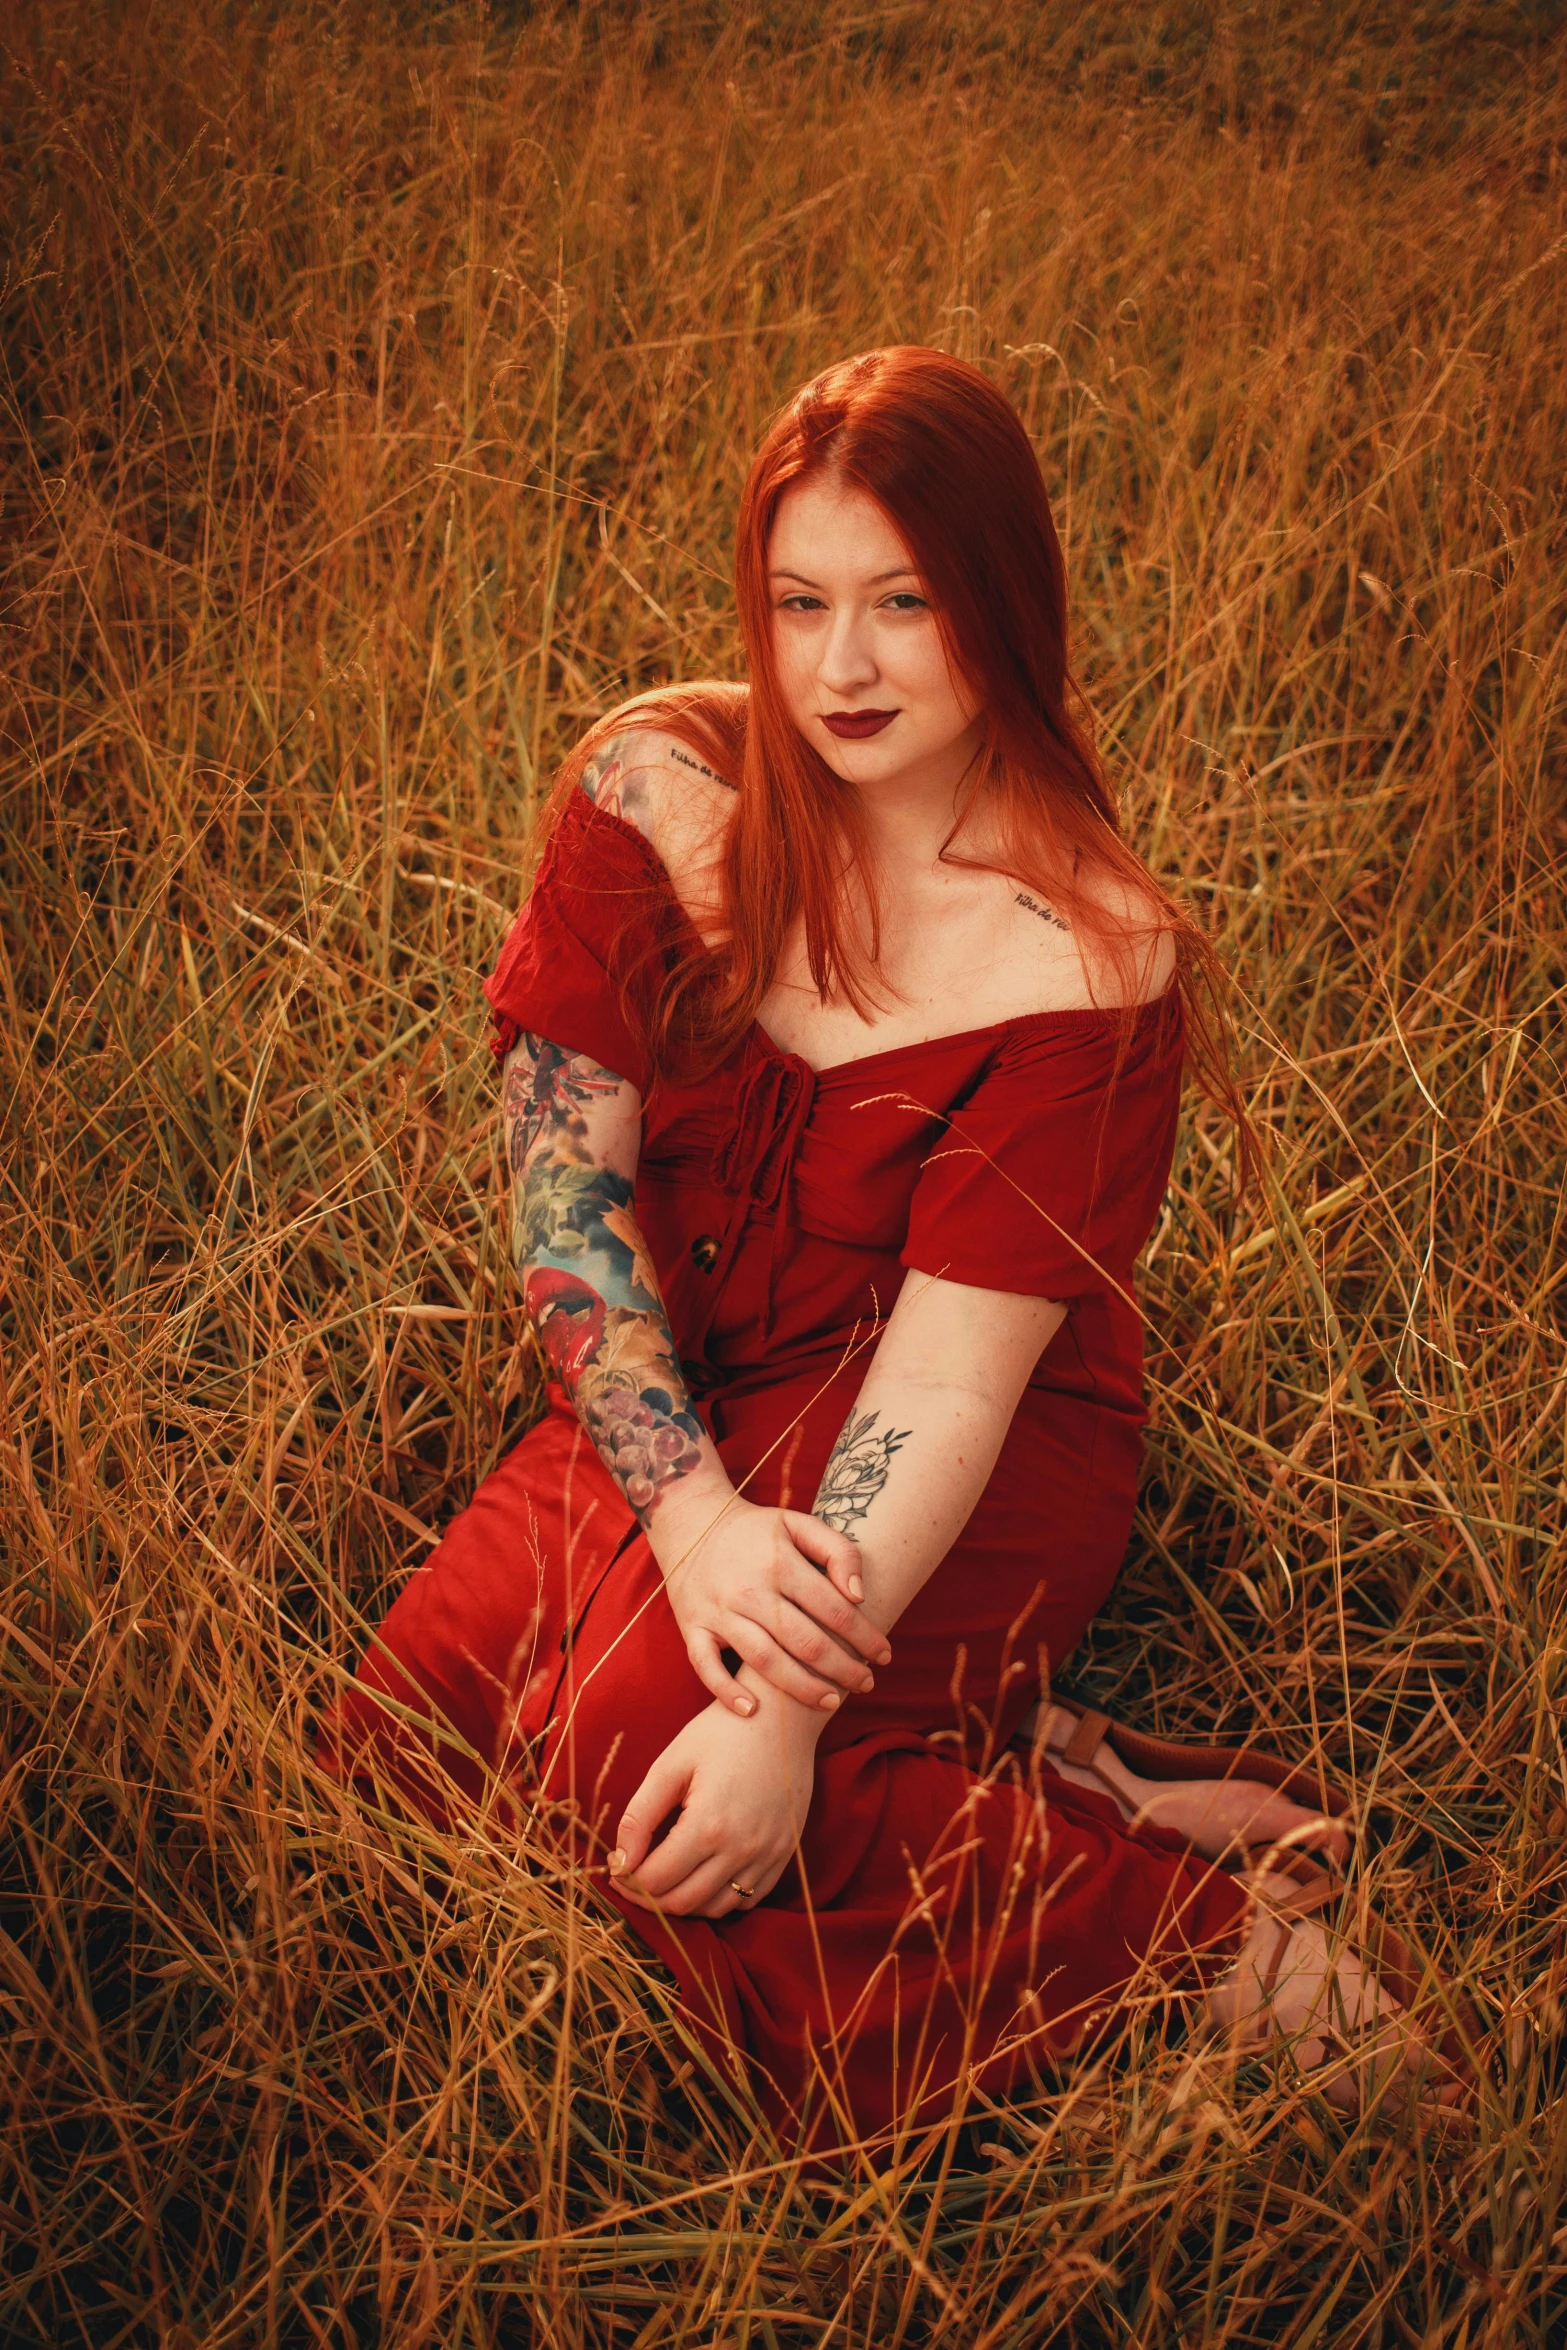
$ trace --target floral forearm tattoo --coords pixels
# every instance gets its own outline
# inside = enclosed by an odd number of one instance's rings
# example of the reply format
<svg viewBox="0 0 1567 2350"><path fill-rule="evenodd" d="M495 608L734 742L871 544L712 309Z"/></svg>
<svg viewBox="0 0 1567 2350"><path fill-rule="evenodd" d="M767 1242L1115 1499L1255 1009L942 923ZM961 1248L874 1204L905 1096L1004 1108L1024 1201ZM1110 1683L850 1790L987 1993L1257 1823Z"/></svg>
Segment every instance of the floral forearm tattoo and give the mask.
<svg viewBox="0 0 1567 2350"><path fill-rule="evenodd" d="M891 1460L912 1432L876 1428L880 1414L873 1409L861 1415L850 1414L825 1467L813 1513L834 1530L858 1541L853 1528L864 1518L887 1482Z"/></svg>
<svg viewBox="0 0 1567 2350"><path fill-rule="evenodd" d="M596 1157L589 1137L592 1108L613 1099L624 1081L586 1056L525 1033L506 1059L502 1110L513 1183L513 1253L529 1313L549 1369L565 1388L589 1436L638 1518L645 1522L664 1488L699 1464L702 1427L693 1412L651 1260L634 1214L631 1180Z"/></svg>

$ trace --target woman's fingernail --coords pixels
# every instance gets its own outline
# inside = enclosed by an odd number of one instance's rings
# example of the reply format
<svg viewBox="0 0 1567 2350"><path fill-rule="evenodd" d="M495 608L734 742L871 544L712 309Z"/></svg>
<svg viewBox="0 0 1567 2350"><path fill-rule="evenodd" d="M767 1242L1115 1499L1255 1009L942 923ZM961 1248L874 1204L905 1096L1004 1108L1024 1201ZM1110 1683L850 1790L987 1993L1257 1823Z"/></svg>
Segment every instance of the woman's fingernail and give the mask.
<svg viewBox="0 0 1567 2350"><path fill-rule="evenodd" d="M879 1664L885 1665L891 1662L891 1653L890 1646L886 1646L878 1654L875 1661Z"/></svg>
<svg viewBox="0 0 1567 2350"><path fill-rule="evenodd" d="M851 1598L856 1602L862 1601L864 1596L863 1581L857 1576L852 1576L849 1582L849 1590Z"/></svg>
<svg viewBox="0 0 1567 2350"><path fill-rule="evenodd" d="M826 1692L819 1701L822 1710L835 1710L840 1702L837 1694L833 1692Z"/></svg>
<svg viewBox="0 0 1567 2350"><path fill-rule="evenodd" d="M861 1685L862 1691L871 1691L874 1687L874 1677L868 1673L864 1677Z"/></svg>
<svg viewBox="0 0 1567 2350"><path fill-rule="evenodd" d="M608 1855L608 1866L611 1873L618 1873L623 1870L626 1864L626 1855L623 1849L617 1848Z"/></svg>
<svg viewBox="0 0 1567 2350"><path fill-rule="evenodd" d="M748 1717L754 1714L756 1707L755 1701L748 1696L737 1701L737 1711L743 1716Z"/></svg>

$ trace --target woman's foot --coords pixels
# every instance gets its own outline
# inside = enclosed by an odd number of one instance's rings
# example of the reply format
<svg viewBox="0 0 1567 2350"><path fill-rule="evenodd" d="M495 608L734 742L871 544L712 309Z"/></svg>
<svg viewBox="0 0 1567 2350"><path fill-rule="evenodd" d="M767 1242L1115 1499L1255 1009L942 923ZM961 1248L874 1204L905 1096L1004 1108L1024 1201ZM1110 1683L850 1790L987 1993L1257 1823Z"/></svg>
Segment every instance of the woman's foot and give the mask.
<svg viewBox="0 0 1567 2350"><path fill-rule="evenodd" d="M1395 2108L1408 2100L1418 2076L1432 2068L1434 2052L1398 2000L1383 1988L1363 1958L1337 1940L1313 1918L1282 1922L1264 1906L1271 1898L1285 1908L1300 1889L1292 1878L1267 1874L1256 1881L1260 1909L1237 1960L1208 1993L1204 2008L1209 2029L1240 2053L1257 2050L1273 2039L1291 2040L1293 2060L1303 2072L1323 2071L1313 2085L1337 2110L1355 2115L1380 2088ZM1464 2091L1449 2075L1447 2082L1427 2087L1420 2102L1448 2109L1462 2102Z"/></svg>
<svg viewBox="0 0 1567 2350"><path fill-rule="evenodd" d="M1275 1789L1256 1781L1204 1779L1148 1780L1131 1771L1106 1740L1099 1743L1088 1765L1069 1763L1062 1758L1080 1717L1059 1704L1051 1704L1044 1744L1054 1769L1069 1782L1113 1797L1126 1820L1155 1825L1177 1835L1207 1857L1218 1860L1251 1848L1281 1844L1341 1863L1347 1856L1351 1839L1343 1823L1295 1803ZM1025 1720L1020 1735L1033 1738L1041 1708L1036 1706Z"/></svg>

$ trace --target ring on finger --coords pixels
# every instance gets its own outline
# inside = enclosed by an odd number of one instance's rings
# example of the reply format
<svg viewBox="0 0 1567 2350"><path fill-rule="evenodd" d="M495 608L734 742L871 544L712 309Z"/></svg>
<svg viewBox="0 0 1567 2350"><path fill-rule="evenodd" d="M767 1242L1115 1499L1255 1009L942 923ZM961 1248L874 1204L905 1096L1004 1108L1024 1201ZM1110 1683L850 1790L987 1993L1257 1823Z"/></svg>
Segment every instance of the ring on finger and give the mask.
<svg viewBox="0 0 1567 2350"><path fill-rule="evenodd" d="M757 1897L755 1889L748 1888L733 1880L729 1880L730 1888L744 1900L750 1901Z"/></svg>

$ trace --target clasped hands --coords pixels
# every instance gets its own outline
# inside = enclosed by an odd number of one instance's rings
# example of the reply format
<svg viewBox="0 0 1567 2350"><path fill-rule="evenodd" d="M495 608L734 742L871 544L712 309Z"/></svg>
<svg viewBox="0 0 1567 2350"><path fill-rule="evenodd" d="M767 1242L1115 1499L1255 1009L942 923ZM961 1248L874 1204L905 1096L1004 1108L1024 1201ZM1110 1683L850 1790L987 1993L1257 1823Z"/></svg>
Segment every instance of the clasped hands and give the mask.
<svg viewBox="0 0 1567 2350"><path fill-rule="evenodd" d="M622 1816L609 1866L627 1900L672 1915L717 1918L748 1907L772 1889L794 1853L811 1799L816 1740L845 1695L873 1686L870 1664L890 1661L890 1644L864 1611L858 1546L806 1513L757 1506L703 1480L699 1490L672 1489L653 1514L648 1533L694 1671L715 1699L660 1754ZM741 1658L740 1674L727 1670L725 1649ZM680 1816L655 1845L657 1833L675 1811Z"/></svg>

